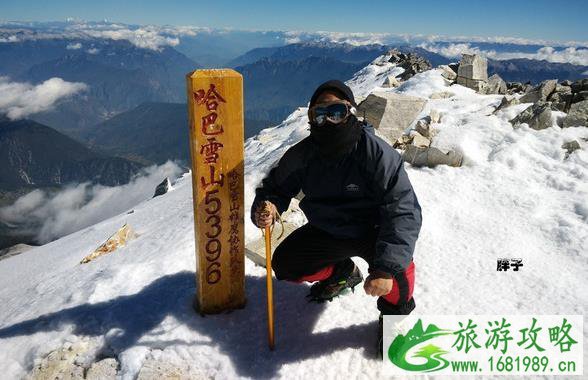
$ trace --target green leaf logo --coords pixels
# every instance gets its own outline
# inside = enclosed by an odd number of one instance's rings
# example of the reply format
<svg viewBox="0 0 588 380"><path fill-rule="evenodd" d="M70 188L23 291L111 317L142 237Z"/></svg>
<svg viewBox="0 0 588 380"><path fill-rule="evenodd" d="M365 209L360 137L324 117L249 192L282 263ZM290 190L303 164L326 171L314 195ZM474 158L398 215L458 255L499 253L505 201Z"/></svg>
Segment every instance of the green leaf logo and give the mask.
<svg viewBox="0 0 588 380"><path fill-rule="evenodd" d="M424 342L439 336L452 334L452 330L443 330L432 324L428 325L427 330L423 330L421 319L418 319L413 328L408 331L406 335L399 334L390 345L388 349L388 357L392 363L405 370L412 371L432 372L441 370L449 366L449 361L442 356L448 352L435 345L429 344L423 347L411 357L418 358L425 358L426 362L422 364L414 364L409 362L407 356L410 349Z"/></svg>

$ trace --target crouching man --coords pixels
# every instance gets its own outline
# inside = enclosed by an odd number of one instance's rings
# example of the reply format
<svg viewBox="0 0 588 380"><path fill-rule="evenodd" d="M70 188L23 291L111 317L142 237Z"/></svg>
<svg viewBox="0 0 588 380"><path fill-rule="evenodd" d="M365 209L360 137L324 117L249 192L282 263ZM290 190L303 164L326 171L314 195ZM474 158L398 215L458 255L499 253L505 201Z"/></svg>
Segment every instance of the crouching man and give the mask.
<svg viewBox="0 0 588 380"><path fill-rule="evenodd" d="M320 85L311 97L308 114L310 127L310 135L290 148L270 171L257 189L251 212L253 222L261 228L273 224L278 214L288 210L291 199L301 192L305 195L299 205L309 222L296 230L277 246L272 259L273 269L278 280L316 282L310 287L309 300L320 302L331 299L363 282L363 275L350 257L359 256L369 264L369 273L363 285L366 294L377 297L381 325L382 315L408 315L415 307L413 293L415 274L413 254L421 226L421 209L406 172L400 155L387 143L375 135L373 127L355 116L356 103L351 89L341 81L331 80Z"/></svg>

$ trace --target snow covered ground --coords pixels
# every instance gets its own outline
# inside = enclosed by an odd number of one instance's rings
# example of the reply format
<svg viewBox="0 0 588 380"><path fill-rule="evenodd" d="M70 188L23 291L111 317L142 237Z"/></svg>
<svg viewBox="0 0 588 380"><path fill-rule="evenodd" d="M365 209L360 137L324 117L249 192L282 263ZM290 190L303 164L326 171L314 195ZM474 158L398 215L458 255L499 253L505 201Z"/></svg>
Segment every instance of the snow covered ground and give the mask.
<svg viewBox="0 0 588 380"><path fill-rule="evenodd" d="M265 307L265 270L246 261L247 308L230 313L202 318L192 311L195 266L190 174L177 181L172 192L137 205L132 213L122 214L38 248L0 262L0 369L3 378L20 378L29 372L38 359L68 343L82 342L89 347L85 360L89 363L96 357L114 356L119 360L121 378L134 379L147 359L171 363L207 378L386 378L374 349L378 314L374 299L360 291L320 305L305 302L306 285L275 282L275 296L277 351L268 352L266 342ZM588 268L588 151L585 147L564 160L563 142L588 136L587 127L561 129L556 126L539 132L525 127L514 129L507 121L526 106L518 105L491 115L501 97L477 94L459 85L448 87L437 69L413 77L395 91L427 98L436 91L450 91L454 97L429 101L422 115L434 108L443 114L433 145L460 150L465 156L463 167L406 168L423 208L423 228L415 251L416 273L416 314L584 314L588 298L586 275ZM246 143L246 204L251 204L255 184L287 148L307 135L306 108L300 108L276 128L266 129ZM78 262L126 222L141 235L124 248L83 266ZM392 64L382 63L365 68L348 82L362 97L381 85L387 73L399 73ZM496 259L522 257L524 266L520 272L496 272ZM257 239L259 232L247 221L247 240ZM297 213L295 223L304 223L304 217ZM365 274L367 264L356 259Z"/></svg>

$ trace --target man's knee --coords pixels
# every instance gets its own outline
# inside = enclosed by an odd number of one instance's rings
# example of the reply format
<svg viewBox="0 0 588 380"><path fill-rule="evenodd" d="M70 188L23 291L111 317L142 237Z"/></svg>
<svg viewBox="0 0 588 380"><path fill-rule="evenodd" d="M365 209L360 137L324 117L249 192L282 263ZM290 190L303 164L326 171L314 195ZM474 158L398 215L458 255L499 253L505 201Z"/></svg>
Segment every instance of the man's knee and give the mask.
<svg viewBox="0 0 588 380"><path fill-rule="evenodd" d="M333 272L334 266L330 264L326 264L322 266L317 267L317 263L301 260L300 256L296 252L289 249L287 245L281 245L277 246L272 258L272 268L278 280L285 280L297 282L310 281L308 282L320 281L329 277Z"/></svg>

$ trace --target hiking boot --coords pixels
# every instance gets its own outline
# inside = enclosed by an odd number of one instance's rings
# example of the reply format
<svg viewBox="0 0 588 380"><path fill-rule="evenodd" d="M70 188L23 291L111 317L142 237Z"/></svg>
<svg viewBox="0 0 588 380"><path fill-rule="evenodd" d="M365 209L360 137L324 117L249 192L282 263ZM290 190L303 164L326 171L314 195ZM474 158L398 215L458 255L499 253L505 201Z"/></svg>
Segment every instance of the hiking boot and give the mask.
<svg viewBox="0 0 588 380"><path fill-rule="evenodd" d="M312 285L308 294L309 302L317 302L332 301L333 298L343 294L348 293L348 288L353 292L355 286L363 281L363 277L358 267L350 259L349 262L343 262L338 268L337 265L332 275L327 279L318 282Z"/></svg>

